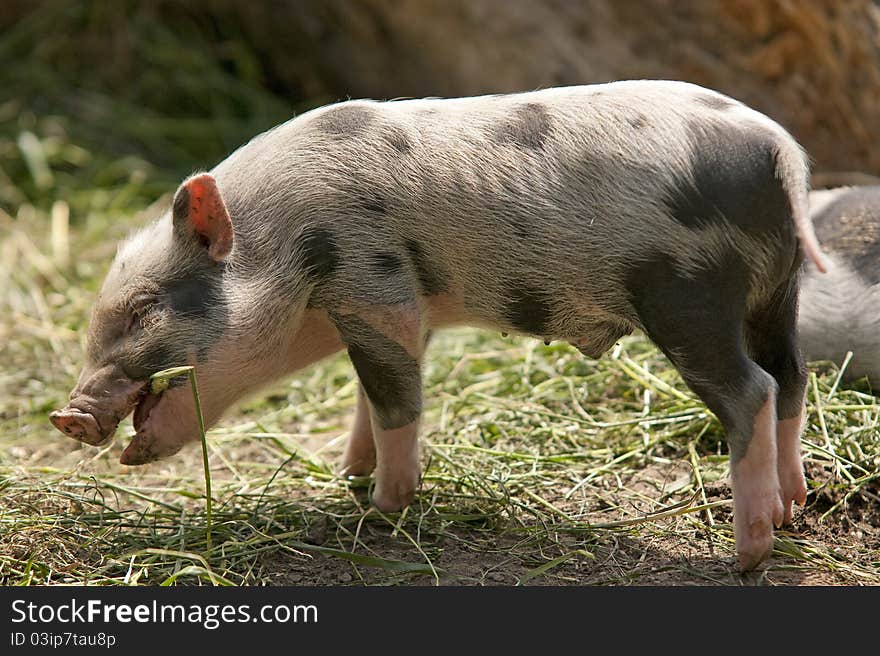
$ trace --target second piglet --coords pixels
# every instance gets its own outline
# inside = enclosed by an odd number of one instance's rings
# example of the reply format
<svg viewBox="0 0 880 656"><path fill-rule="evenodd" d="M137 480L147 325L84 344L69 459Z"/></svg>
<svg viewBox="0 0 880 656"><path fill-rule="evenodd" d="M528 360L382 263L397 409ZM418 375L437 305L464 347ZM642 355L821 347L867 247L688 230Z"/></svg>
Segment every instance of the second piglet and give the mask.
<svg viewBox="0 0 880 656"><path fill-rule="evenodd" d="M422 404L420 369L428 329L455 324L467 324L569 342L590 357L598 357L623 335L640 328L661 348L724 425L730 447L737 552L743 568L753 567L770 553L773 527L791 519L793 502L804 503L806 491L798 445L804 414L805 373L794 331L802 250L820 267L824 266L807 213L807 162L796 142L772 120L723 95L686 83L641 81L554 89L511 95L388 102L350 101L314 110L257 137L209 172L188 178L177 191L169 213L122 244L96 302L88 338L87 361L67 407L51 415L58 429L89 444L105 443L123 417L133 411L136 435L121 456L124 464L142 464L174 453L198 434L189 391L180 385L152 396L146 382L157 369L190 363L197 366L207 423L212 425L232 402L260 386L345 348L361 382L357 413L342 465L346 474L375 474L374 505L389 512L410 504L421 479L417 436Z"/></svg>
<svg viewBox="0 0 880 656"><path fill-rule="evenodd" d="M805 262L799 317L799 327L804 355L811 360L829 360L841 365L850 351L853 355L844 372L845 381L866 377L873 386L880 384L880 186L847 187L810 192L810 210L816 230L828 254L829 265L827 274L820 273L811 262Z"/></svg>

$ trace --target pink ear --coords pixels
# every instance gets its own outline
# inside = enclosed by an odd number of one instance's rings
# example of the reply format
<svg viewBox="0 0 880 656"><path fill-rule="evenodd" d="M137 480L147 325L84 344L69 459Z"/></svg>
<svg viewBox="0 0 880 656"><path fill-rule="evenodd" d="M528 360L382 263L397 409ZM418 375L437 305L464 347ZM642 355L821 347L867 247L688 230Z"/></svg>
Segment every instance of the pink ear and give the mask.
<svg viewBox="0 0 880 656"><path fill-rule="evenodd" d="M182 184L175 197L173 212L173 218L176 226L184 224L188 226L189 230L200 236L207 244L209 256L216 261L223 261L231 251L233 243L233 232L231 220L214 178L207 172L189 178Z"/></svg>

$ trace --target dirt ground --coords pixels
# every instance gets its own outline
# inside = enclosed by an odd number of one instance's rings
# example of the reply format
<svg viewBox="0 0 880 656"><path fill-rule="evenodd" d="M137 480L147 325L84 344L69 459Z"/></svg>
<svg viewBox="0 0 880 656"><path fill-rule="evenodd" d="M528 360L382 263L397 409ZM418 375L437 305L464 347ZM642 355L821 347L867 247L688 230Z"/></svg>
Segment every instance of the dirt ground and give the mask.
<svg viewBox="0 0 880 656"><path fill-rule="evenodd" d="M713 532L687 527L673 519L660 521L648 531L614 532L592 536L557 536L553 546L563 543L568 549L589 551L590 557L577 555L553 568L551 573L528 580L528 585L638 585L642 586L745 585L827 586L879 584L831 562L827 568L797 565L778 553L758 571L743 574L737 571L730 544L719 545ZM453 536L443 536L433 545L441 554L433 560L442 585L518 585L530 570L522 554L530 552L539 557L541 544L526 544L520 533L498 526L490 538L483 530L458 528ZM791 543L777 546L777 550L797 548L797 543L823 543L831 554L841 560L876 566L880 541L880 505L855 499L838 519L819 521L819 515L840 500L823 491L804 509L797 511L793 524L776 533ZM379 569L361 568L355 576L350 563L317 554L310 560L273 553L263 564L273 585L345 585L402 583L417 584L434 583L429 575L405 575L398 579ZM360 540L385 557L405 561L413 558L413 548L389 537L389 531L372 526L360 534ZM730 488L724 483L707 488L707 501L730 501ZM647 471L638 483L647 487L661 487L668 478L658 478L664 471ZM714 521L720 524L732 522L729 504L713 509ZM316 544L327 543L327 523L318 523L312 536ZM680 466L670 465L668 473L673 475L686 470ZM609 502L619 501L612 493Z"/></svg>

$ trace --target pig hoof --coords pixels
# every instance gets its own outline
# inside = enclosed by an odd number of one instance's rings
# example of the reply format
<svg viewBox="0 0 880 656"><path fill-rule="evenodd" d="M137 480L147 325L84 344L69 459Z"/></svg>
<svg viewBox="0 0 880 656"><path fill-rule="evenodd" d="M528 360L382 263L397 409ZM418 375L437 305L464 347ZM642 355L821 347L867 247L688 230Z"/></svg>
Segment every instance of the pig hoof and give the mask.
<svg viewBox="0 0 880 656"><path fill-rule="evenodd" d="M415 495L416 486L401 483L396 485L382 486L378 482L372 497L372 504L378 509L383 512L397 512L401 510L412 503Z"/></svg>
<svg viewBox="0 0 880 656"><path fill-rule="evenodd" d="M802 471L795 471L789 477L784 474L780 474L781 484L781 500L784 511L783 524L791 524L793 517L793 503L804 507L806 500L807 487L804 476Z"/></svg>
<svg viewBox="0 0 880 656"><path fill-rule="evenodd" d="M741 573L745 573L753 570L758 567L761 563L768 559L772 551L772 535L768 545L764 546L755 545L753 548L754 550L747 553L743 552L738 553L739 568Z"/></svg>
<svg viewBox="0 0 880 656"><path fill-rule="evenodd" d="M749 508L734 509L734 523L736 546L741 571L748 571L754 568L771 555L773 544L773 525L780 526L784 517L783 506L777 493L771 503L771 507L761 512L748 512Z"/></svg>
<svg viewBox="0 0 880 656"><path fill-rule="evenodd" d="M771 555L773 544L773 533L769 522L759 521L749 526L745 537L737 536L737 552L740 569L743 573L754 569Z"/></svg>

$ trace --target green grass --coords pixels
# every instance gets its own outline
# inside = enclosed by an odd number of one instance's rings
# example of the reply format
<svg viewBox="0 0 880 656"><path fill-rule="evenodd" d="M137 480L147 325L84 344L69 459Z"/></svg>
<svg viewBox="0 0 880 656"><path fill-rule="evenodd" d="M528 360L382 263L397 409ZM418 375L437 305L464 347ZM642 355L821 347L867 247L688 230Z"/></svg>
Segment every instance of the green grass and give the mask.
<svg viewBox="0 0 880 656"><path fill-rule="evenodd" d="M629 337L598 361L587 360L570 347L464 329L440 332L431 343L425 366L426 409L421 432L423 482L415 503L402 514L384 515L368 505L369 479L346 480L335 475L355 403L356 382L347 359L337 356L272 386L236 410L207 436L213 507L209 545L202 454L195 446L170 459L139 469L117 463L132 427L126 420L113 443L101 449L82 446L52 429L46 414L63 403L79 372L90 305L120 237L166 208L178 180L196 167L207 167L248 137L292 113L290 105L262 90L259 63L234 39L219 52L205 35L188 22L170 29L113 8L89 16L74 3L52 2L0 38L0 59L28 63L0 71L0 76L0 190L0 585L64 584L513 584L880 584L880 405L864 384L851 389L837 385L837 362L813 365L804 448L810 493L792 528L777 532L775 553L766 570L742 578L735 569L726 448L720 427L657 350L640 336ZM70 41L116 29L138 34L126 61L147 61L150 74L113 81L117 67L87 75L70 56Z"/></svg>

